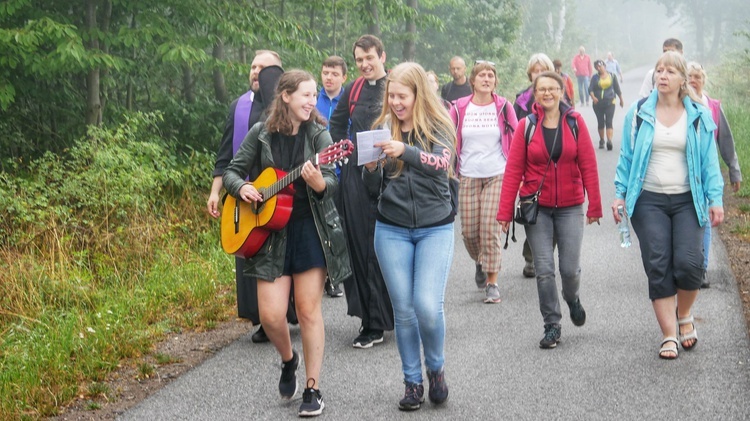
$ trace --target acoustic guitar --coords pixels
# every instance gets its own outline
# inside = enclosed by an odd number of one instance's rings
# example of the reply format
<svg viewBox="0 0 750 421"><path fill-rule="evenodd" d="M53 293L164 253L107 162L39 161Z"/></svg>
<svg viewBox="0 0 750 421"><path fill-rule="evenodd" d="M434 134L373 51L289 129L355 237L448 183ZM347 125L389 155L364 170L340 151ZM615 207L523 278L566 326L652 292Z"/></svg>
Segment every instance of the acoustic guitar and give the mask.
<svg viewBox="0 0 750 421"><path fill-rule="evenodd" d="M294 190L292 183L301 176L303 164L293 169L287 173L279 169L268 167L252 183L264 199L260 202L250 203L237 199L229 194L225 194L221 223L221 242L223 250L228 253L245 258L253 257L261 248L271 232L281 230L288 223L292 210ZM353 143L347 138L328 147L309 160L316 166L341 161L347 158L353 151Z"/></svg>

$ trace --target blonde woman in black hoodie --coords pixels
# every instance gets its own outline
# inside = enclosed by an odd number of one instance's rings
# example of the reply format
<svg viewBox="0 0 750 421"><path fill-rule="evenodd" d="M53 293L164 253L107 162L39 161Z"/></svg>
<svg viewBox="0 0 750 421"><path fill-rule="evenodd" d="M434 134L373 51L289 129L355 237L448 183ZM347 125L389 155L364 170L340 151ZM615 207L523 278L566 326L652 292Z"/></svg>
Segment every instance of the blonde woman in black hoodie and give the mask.
<svg viewBox="0 0 750 421"><path fill-rule="evenodd" d="M396 337L404 375L405 393L399 404L400 410L417 410L424 400L421 347L424 349L424 361L429 382L429 398L435 405L447 401L448 391L444 370L445 321L443 308L445 288L453 256L454 242L453 222L455 214L452 207L449 183L455 151L455 130L446 110L430 87L425 70L417 63L402 63L394 68L386 79L386 102L374 126L390 127L391 139L378 144L385 154L385 160L366 164L363 179L371 195L379 196L375 238L375 249L394 310Z"/></svg>

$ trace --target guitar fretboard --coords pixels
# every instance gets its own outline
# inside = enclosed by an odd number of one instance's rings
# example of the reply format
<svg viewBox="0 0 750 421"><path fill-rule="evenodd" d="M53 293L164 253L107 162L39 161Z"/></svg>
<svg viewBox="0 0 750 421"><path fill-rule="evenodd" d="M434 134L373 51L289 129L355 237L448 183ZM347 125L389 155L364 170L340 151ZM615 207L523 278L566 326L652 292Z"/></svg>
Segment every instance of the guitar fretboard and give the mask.
<svg viewBox="0 0 750 421"><path fill-rule="evenodd" d="M301 176L302 166L298 166L285 175L285 176L278 180L276 182L265 188L261 188L260 192L265 200L276 195L299 177Z"/></svg>

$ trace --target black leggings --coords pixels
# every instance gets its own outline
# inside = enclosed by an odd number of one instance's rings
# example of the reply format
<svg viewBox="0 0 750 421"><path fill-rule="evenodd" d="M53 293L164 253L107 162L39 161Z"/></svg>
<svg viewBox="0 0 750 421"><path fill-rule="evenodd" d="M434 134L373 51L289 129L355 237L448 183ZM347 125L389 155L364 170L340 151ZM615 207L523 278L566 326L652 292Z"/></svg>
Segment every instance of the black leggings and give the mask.
<svg viewBox="0 0 750 421"><path fill-rule="evenodd" d="M593 109L595 113L597 119L598 125L598 129L605 129L605 124L607 129L613 129L613 118L615 110L615 104L610 102L607 104L603 104L604 100L600 100L598 103L593 105Z"/></svg>

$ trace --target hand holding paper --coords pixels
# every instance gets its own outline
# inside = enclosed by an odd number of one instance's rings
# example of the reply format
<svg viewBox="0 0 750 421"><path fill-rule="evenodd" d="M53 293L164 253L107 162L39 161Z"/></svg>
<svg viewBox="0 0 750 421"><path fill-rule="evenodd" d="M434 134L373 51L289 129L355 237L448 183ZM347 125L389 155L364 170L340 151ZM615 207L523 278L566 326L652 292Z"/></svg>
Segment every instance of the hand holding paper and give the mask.
<svg viewBox="0 0 750 421"><path fill-rule="evenodd" d="M382 129L383 130L376 130L357 132L357 142L358 160L357 165L359 166L376 161L383 157L383 149L379 146L375 145L381 142L390 140L390 131Z"/></svg>

